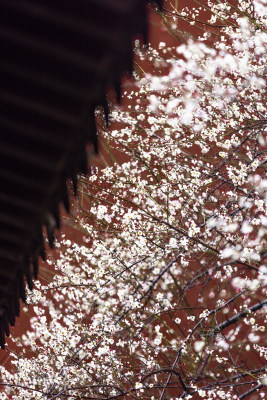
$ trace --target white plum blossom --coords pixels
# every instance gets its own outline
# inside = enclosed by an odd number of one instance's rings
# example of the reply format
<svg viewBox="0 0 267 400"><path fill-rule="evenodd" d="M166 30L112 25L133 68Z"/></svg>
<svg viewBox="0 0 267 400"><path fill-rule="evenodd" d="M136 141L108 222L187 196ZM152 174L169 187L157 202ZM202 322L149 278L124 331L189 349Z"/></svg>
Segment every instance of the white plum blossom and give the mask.
<svg viewBox="0 0 267 400"><path fill-rule="evenodd" d="M194 350L198 353L202 352L202 350L203 350L205 346L205 342L203 341L196 341L194 344Z"/></svg>
<svg viewBox="0 0 267 400"><path fill-rule="evenodd" d="M136 41L137 62L141 61L151 66L149 73L140 65L136 70L137 82L126 84L122 104L111 109L111 127L105 128L101 113L97 111L97 122L106 152L103 157L107 166L95 168L89 177L80 176L83 204L77 205L76 215L65 219L71 227L69 234L60 238L49 262L52 270L37 281L33 292L28 292L27 299L31 312L30 329L20 338L11 337L16 350L7 355L12 367L0 366L2 398L15 400L92 398L101 400L130 398L155 399L173 398L175 389L175 399L219 399L236 400L250 389L262 396L263 391L258 382L266 383L264 366L266 310L267 197L266 160L266 75L267 43L266 26L267 5L265 0L208 1L204 4L181 9L178 1L172 7L162 11L162 28L170 33L173 45L163 38L156 49L149 44L145 49ZM198 37L181 32L180 23L200 28ZM122 154L122 163L116 161L118 154Z"/></svg>

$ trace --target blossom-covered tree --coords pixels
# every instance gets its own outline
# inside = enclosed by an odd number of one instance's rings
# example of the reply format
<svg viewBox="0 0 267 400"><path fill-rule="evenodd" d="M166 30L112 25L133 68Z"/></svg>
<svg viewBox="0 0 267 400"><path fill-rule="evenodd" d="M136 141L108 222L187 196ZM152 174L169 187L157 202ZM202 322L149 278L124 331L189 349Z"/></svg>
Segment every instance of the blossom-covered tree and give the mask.
<svg viewBox="0 0 267 400"><path fill-rule="evenodd" d="M139 58L153 65L155 72L148 74L141 68L136 70L137 84L124 93L131 105L113 109L111 118L116 126L112 129L105 129L100 110L97 117L102 137L111 154L109 167L96 171L89 177L81 177L79 211L72 223L79 233L76 238L62 237L57 244L59 257L49 262L55 265L55 275L50 283L37 282L35 290L27 295L35 313L31 321L31 329L20 339L13 339L18 349L12 353L12 369L1 368L2 399L136 399L262 399L267 381L265 366L267 353L265 348L266 296L266 206L267 194L266 163L266 20L267 8L265 0L244 1L210 0L195 8L179 10L175 5L161 14L168 31L180 41L174 49L161 42L158 49L136 45ZM179 30L179 20L206 29L197 37L185 37ZM112 155L122 152L127 159L121 164L115 162Z"/></svg>

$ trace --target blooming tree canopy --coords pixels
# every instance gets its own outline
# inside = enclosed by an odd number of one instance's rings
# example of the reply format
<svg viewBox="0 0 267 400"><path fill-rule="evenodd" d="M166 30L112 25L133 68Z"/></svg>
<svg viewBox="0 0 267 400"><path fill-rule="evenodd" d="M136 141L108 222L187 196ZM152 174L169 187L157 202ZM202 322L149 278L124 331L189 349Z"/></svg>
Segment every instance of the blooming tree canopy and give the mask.
<svg viewBox="0 0 267 400"><path fill-rule="evenodd" d="M266 166L266 23L267 5L265 0L244 1L210 0L197 8L162 12L162 17L171 33L182 39L174 49L161 42L158 49L136 45L139 58L154 64L154 73L136 72L137 82L133 89L124 92L132 104L128 107L115 107L111 115L117 129L106 129L102 124L101 111L97 117L102 137L111 151L123 153L128 158L122 165L113 161L103 170L97 170L89 177L81 177L80 192L82 201L75 224L80 233L76 241L63 236L57 244L58 256L55 260L55 275L50 283L37 282L34 292L28 294L28 302L36 313L31 321L31 330L20 339L14 339L19 350L12 354L13 371L1 367L2 399L44 399L176 399L264 399L264 387L267 383L265 367L267 354L265 340L267 267L266 218L267 189ZM203 15L207 15L205 32L197 37L184 38L178 35L179 21L183 20L200 27Z"/></svg>

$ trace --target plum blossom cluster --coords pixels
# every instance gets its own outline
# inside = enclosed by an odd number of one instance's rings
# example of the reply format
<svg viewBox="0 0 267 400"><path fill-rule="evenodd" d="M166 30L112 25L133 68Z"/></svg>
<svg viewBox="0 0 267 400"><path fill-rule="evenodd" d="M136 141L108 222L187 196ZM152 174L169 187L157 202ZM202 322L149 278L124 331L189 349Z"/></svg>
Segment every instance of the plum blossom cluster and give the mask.
<svg viewBox="0 0 267 400"><path fill-rule="evenodd" d="M55 274L50 283L37 282L35 290L27 296L35 314L31 321L31 329L20 339L14 339L20 351L12 354L12 370L1 367L1 381L4 385L3 399L25 400L36 399L150 399L154 400L207 399L242 399L254 393L263 399L266 382L266 286L267 228L266 125L266 72L267 36L265 28L267 9L265 0L221 2L209 0L204 11L210 14L206 23L210 28L200 37L188 39L172 48L161 42L158 49L138 50L139 57L155 66L153 72L140 76L135 87L124 92L129 106L115 108L111 113L112 129L102 128L101 133L112 154L122 152L127 161L118 164L111 160L110 166L87 177L81 177L80 193L82 200L75 222L79 233L76 241L64 236L57 245L58 255L55 261ZM165 11L164 17L173 33L182 19L197 25L201 23L203 9Z"/></svg>

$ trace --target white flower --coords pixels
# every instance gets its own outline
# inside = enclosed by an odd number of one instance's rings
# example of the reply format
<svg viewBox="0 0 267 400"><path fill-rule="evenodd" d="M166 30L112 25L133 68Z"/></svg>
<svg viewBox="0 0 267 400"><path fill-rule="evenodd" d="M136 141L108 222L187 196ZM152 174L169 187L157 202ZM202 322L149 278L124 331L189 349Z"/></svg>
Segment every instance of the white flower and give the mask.
<svg viewBox="0 0 267 400"><path fill-rule="evenodd" d="M195 320L195 316L187 316L187 319L193 321Z"/></svg>
<svg viewBox="0 0 267 400"><path fill-rule="evenodd" d="M99 205L97 209L97 218L99 219L103 219L108 210L107 211L107 207L102 205Z"/></svg>
<svg viewBox="0 0 267 400"><path fill-rule="evenodd" d="M162 340L162 339L160 336L154 339L154 344L157 346L161 344Z"/></svg>
<svg viewBox="0 0 267 400"><path fill-rule="evenodd" d="M205 342L200 340L201 341L198 341L194 342L194 350L198 353L202 352L202 351L205 346Z"/></svg>
<svg viewBox="0 0 267 400"><path fill-rule="evenodd" d="M260 337L252 332L252 334L251 332L248 336L249 341L253 343L257 343L259 341Z"/></svg>
<svg viewBox="0 0 267 400"><path fill-rule="evenodd" d="M216 15L213 14L209 21L212 25L213 24L215 23L217 19Z"/></svg>
<svg viewBox="0 0 267 400"><path fill-rule="evenodd" d="M241 231L242 233L247 234L253 231L253 227L246 221L244 222L243 223L241 229Z"/></svg>
<svg viewBox="0 0 267 400"><path fill-rule="evenodd" d="M177 246L178 244L176 239L175 238L171 238L169 241L169 246L172 248L177 248Z"/></svg>
<svg viewBox="0 0 267 400"><path fill-rule="evenodd" d="M143 384L141 382L137 382L135 385L136 390L137 389L139 389L143 388Z"/></svg>
<svg viewBox="0 0 267 400"><path fill-rule="evenodd" d="M221 339L223 338L220 339L217 341L217 345L225 351L227 351L228 350L230 346L229 345L225 340L226 339Z"/></svg>

